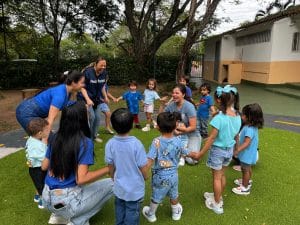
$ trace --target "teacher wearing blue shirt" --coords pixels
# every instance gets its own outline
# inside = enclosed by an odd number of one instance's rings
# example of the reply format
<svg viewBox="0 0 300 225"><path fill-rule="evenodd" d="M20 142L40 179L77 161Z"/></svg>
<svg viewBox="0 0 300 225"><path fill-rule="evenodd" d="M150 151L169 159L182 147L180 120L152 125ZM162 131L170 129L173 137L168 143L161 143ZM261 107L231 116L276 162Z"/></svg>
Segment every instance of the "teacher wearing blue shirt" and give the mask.
<svg viewBox="0 0 300 225"><path fill-rule="evenodd" d="M105 85L107 82L108 77L106 69L106 60L100 56L96 61L94 65L86 68L83 72L85 76L85 88L82 89L81 92L86 102L89 107L88 111L89 113L89 121L91 133L91 138L95 141L100 143L103 141L99 138L97 138L97 134L100 125L101 103L108 103L108 98L106 92Z"/></svg>
<svg viewBox="0 0 300 225"><path fill-rule="evenodd" d="M49 124L47 128L47 136L48 136L52 128L55 119L62 108L66 106L72 93L75 93L81 90L85 86L84 80L84 76L81 72L75 71L70 71L63 74L62 84L60 84L54 87L46 89L34 96L21 102L18 106L16 110L16 116L17 120L24 130L27 132L27 127L30 121L35 118L46 118Z"/></svg>

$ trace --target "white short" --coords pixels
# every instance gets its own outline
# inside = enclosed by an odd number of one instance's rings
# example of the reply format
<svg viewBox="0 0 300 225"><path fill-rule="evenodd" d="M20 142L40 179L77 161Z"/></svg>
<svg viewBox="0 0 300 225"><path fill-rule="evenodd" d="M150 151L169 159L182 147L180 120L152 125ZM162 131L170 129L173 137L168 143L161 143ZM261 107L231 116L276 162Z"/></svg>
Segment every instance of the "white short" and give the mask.
<svg viewBox="0 0 300 225"><path fill-rule="evenodd" d="M147 113L145 112L152 113L154 112L154 104L144 104L144 112Z"/></svg>

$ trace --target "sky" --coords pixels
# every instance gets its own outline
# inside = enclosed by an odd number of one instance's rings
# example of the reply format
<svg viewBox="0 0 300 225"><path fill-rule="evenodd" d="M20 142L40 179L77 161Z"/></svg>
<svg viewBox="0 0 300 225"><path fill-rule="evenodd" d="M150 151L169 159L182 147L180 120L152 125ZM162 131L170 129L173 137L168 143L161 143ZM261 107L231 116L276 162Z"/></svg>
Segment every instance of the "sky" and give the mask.
<svg viewBox="0 0 300 225"><path fill-rule="evenodd" d="M223 2L222 0L216 11L218 17L229 17L231 21L231 22L227 23L225 22L220 25L215 31L212 31L212 34L217 34L239 27L239 24L245 21L253 21L256 14L258 10L263 9L263 11L266 7L268 5L272 2L274 2L274 0L240 0L241 4L236 5L232 3L235 0L224 0ZM295 0L296 5L300 4L300 0ZM284 0L280 2L285 2L288 0Z"/></svg>

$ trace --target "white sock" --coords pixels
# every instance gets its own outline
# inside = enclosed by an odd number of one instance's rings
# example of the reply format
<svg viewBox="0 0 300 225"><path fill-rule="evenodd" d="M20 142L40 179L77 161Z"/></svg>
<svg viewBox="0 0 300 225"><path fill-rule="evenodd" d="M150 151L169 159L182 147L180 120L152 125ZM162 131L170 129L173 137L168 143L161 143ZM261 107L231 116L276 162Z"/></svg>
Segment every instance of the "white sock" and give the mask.
<svg viewBox="0 0 300 225"><path fill-rule="evenodd" d="M154 203L151 201L150 204L150 208L148 213L150 214L148 215L154 215L155 214L157 209L159 205L160 204Z"/></svg>

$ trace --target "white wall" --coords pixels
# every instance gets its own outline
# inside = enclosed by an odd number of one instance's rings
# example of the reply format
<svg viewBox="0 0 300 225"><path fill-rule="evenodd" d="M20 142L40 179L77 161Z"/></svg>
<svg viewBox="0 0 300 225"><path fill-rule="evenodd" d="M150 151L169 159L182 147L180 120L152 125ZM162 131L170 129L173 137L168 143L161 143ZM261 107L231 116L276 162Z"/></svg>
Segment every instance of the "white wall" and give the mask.
<svg viewBox="0 0 300 225"><path fill-rule="evenodd" d="M269 62L271 58L271 41L269 42L267 42L252 44L240 46L236 46L235 58L240 61L247 62ZM271 37L272 39L272 35L271 33Z"/></svg>
<svg viewBox="0 0 300 225"><path fill-rule="evenodd" d="M273 61L300 61L300 51L296 52L292 52L292 44L293 34L296 32L300 32L300 20L299 18L294 20L295 24L291 25L291 19L289 18L285 18L275 22L273 26L273 31L271 59Z"/></svg>
<svg viewBox="0 0 300 225"><path fill-rule="evenodd" d="M208 40L205 43L205 56L204 60L207 61L214 61L215 59L215 46L217 41L221 39L219 38L212 38Z"/></svg>
<svg viewBox="0 0 300 225"><path fill-rule="evenodd" d="M220 59L224 61L228 60L230 61L235 60L235 55L236 49L235 42L235 38L230 35L225 35L222 37L221 48L221 54Z"/></svg>

